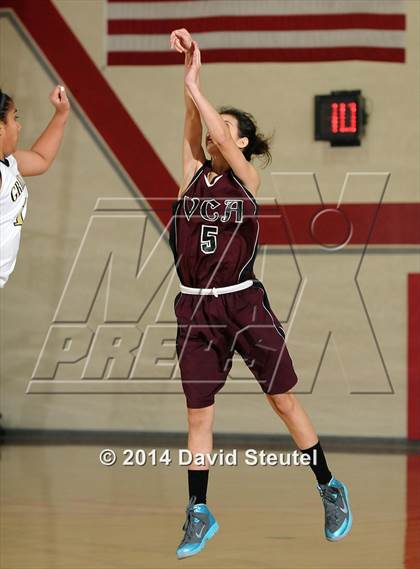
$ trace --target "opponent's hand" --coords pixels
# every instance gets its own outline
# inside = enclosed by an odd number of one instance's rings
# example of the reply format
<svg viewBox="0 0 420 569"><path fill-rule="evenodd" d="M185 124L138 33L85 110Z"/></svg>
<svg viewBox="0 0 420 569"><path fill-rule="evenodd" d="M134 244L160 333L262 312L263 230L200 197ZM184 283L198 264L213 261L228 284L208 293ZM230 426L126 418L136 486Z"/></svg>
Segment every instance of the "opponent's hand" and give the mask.
<svg viewBox="0 0 420 569"><path fill-rule="evenodd" d="M170 40L170 45L171 49L176 49L179 53L183 53L187 54L187 53L192 51L192 46L193 42L190 33L184 28L175 30L171 33Z"/></svg>
<svg viewBox="0 0 420 569"><path fill-rule="evenodd" d="M56 85L50 94L49 98L52 104L55 108L58 114L67 114L70 110L70 104L64 87L60 85Z"/></svg>
<svg viewBox="0 0 420 569"><path fill-rule="evenodd" d="M192 45L193 53L186 55L185 65L184 80L186 85L188 86L199 85L199 73L201 66L201 54L197 42L193 40Z"/></svg>

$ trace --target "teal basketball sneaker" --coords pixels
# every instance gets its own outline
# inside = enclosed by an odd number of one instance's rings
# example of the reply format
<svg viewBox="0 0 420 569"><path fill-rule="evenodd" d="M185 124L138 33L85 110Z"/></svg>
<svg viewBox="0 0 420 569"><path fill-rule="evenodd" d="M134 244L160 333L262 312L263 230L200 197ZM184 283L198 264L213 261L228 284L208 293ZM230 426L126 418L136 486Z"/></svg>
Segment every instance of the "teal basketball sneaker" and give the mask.
<svg viewBox="0 0 420 569"><path fill-rule="evenodd" d="M182 528L185 533L184 537L177 549L176 554L178 559L180 559L192 556L202 551L205 546L207 540L211 539L215 535L219 528L218 524L208 508L206 504L195 504L196 498L194 495L190 500L186 510L186 520Z"/></svg>
<svg viewBox="0 0 420 569"><path fill-rule="evenodd" d="M325 512L325 536L328 541L337 541L342 539L347 536L351 529L352 525L352 514L350 508L348 494L348 489L344 483L332 477L331 481L327 484L316 485L322 499Z"/></svg>

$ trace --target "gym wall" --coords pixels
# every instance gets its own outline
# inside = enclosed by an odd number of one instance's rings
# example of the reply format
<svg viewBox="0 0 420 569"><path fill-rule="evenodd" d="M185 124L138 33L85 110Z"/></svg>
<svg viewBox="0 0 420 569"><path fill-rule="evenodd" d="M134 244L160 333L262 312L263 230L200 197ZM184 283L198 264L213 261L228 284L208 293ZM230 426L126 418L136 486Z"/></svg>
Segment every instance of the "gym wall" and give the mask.
<svg viewBox="0 0 420 569"><path fill-rule="evenodd" d="M55 81L66 84L74 106L59 156L50 171L40 177L27 179L29 202L16 269L1 294L1 419L3 428L159 431L182 431L186 429L185 402L178 379L164 379L174 370L176 323L172 306L179 287L165 229L153 209L134 199L144 195L101 134L103 127L121 131L117 113L104 114L94 125L80 102L88 94L92 101L101 101L109 95L85 77L74 93L64 74L59 75L32 33L12 11L3 10L0 19L0 86L15 99L23 127L19 147L30 147L53 113L47 97ZM273 133L272 164L263 171L259 203L303 204L320 203L312 173L316 175L324 202L336 204L346 180L343 202L377 205L386 186L382 204L416 204L419 198L419 126L417 122L419 93L419 2L407 1L406 60L404 64L362 61L282 64L207 64L203 58L202 89L213 105L231 104L254 114L262 132ZM407 437L408 273L420 273L418 246L399 242L406 219L398 216L386 230L386 240L380 245L349 245L333 253L315 245L290 247L262 243L256 263L256 275L265 282L271 305L288 331L288 344L300 382L295 387L320 434L368 437ZM174 195L181 180L181 149L183 122L183 67L179 66L142 67L107 67L104 46L104 3L96 0L55 0L53 4L148 142L173 181ZM281 433L285 429L269 408L257 384L241 362L236 361L230 379L217 398L216 431L236 433ZM369 123L361 147L335 148L313 139L313 96L343 89L361 89L368 101ZM126 341L112 367L105 341L89 344L89 331L105 324L105 309L108 321L121 323ZM137 371L144 380L123 381L134 348L147 328L149 333ZM137 160L146 181L163 173L153 171L139 149ZM123 132L116 144L133 149L134 140ZM74 331L67 355L59 342ZM67 57L72 77L81 61ZM140 245L142 274L135 279ZM70 354L76 362L56 365ZM142 315L139 324L134 327L132 315Z"/></svg>

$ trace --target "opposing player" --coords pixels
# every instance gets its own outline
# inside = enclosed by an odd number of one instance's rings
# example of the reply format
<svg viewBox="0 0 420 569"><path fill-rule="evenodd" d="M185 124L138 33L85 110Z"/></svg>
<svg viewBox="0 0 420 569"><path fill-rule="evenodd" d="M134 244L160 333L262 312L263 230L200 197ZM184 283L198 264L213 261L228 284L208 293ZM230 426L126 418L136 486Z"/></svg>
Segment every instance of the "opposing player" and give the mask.
<svg viewBox="0 0 420 569"><path fill-rule="evenodd" d="M201 92L199 81L200 50L186 29L172 31L170 43L173 49L185 54L184 80L186 109L184 129L183 164L184 179L174 206L170 240L181 285L174 303L178 324L177 349L183 389L186 397L189 427L188 446L192 454L211 452L215 394L222 388L232 364L234 351L240 354L259 383L273 409L285 423L299 449L309 455L325 511L325 537L334 542L345 537L351 529L352 521L346 486L331 474L315 430L297 398L289 391L298 381L285 341L285 332L272 310L263 284L254 277L253 265L257 249L259 229L256 196L260 186L260 176L250 160L256 154L270 158L268 141L259 133L252 116L235 108L224 108L218 113ZM189 501L184 529L185 535L176 551L179 559L197 554L218 530L218 524L206 505L206 498L209 468L192 463L188 469ZM206 149L210 157L208 161L202 146L202 119L207 127Z"/></svg>
<svg viewBox="0 0 420 569"><path fill-rule="evenodd" d="M23 177L43 174L51 165L57 154L69 113L70 107L64 87L57 85L50 94L50 100L55 108L55 113L52 119L30 150L16 150L21 125L18 121L17 109L12 98L0 90L0 287L4 287L15 266L19 247L22 226L26 213L28 198L28 191Z"/></svg>

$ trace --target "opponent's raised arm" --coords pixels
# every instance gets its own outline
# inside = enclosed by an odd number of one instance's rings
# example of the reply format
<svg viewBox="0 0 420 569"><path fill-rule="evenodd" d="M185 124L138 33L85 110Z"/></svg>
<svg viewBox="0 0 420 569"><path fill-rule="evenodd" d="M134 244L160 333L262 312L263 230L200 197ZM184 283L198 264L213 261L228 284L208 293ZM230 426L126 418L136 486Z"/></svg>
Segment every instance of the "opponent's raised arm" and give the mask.
<svg viewBox="0 0 420 569"><path fill-rule="evenodd" d="M202 126L200 114L184 82L185 117L184 122L183 145L182 159L183 163L183 180L180 190L179 195L181 195L186 185L205 161L205 155L202 146ZM193 45L191 36L186 29L181 29L172 31L170 42L172 48L185 55L184 77L191 65L193 50ZM200 78L197 78L198 83Z"/></svg>
<svg viewBox="0 0 420 569"><path fill-rule="evenodd" d="M50 101L55 109L55 114L46 128L33 145L30 150L17 150L14 155L16 159L20 173L24 176L33 176L42 174L50 167L58 152L70 110L70 105L64 87L57 85L50 94Z"/></svg>

